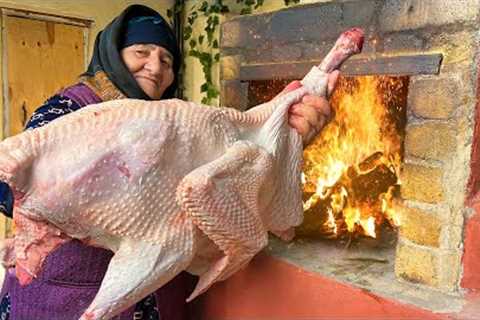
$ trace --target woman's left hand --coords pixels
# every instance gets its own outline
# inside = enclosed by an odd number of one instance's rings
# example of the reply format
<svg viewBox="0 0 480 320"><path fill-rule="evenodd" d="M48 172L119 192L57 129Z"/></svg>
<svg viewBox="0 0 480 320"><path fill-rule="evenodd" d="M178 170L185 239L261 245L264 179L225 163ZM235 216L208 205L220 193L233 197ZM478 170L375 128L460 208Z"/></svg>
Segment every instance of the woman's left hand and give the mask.
<svg viewBox="0 0 480 320"><path fill-rule="evenodd" d="M313 139L332 119L332 111L329 103L326 97L310 95L305 95L301 101L291 106L289 110L289 123L292 128L296 129L298 133L302 136L304 146L308 145ZM328 85L328 97L333 92L339 75L339 71L335 71L329 74ZM285 87L283 91L279 95L289 92L302 86L301 85L300 81L293 81Z"/></svg>

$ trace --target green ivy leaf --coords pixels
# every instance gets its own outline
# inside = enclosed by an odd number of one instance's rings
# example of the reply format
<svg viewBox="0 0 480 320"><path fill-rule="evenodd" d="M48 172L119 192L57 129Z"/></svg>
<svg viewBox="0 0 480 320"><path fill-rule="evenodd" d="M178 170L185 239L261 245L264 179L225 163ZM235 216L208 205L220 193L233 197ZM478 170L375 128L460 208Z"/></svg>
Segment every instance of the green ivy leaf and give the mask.
<svg viewBox="0 0 480 320"><path fill-rule="evenodd" d="M187 25L186 27L185 25L184 32L184 40L186 40L190 39L190 38L192 34L192 27Z"/></svg>
<svg viewBox="0 0 480 320"><path fill-rule="evenodd" d="M222 13L226 13L230 12L229 8L230 7L223 5L220 11Z"/></svg>
<svg viewBox="0 0 480 320"><path fill-rule="evenodd" d="M193 24L197 18L198 17L198 13L197 12L193 12L192 15L191 13L187 19L189 25L193 25Z"/></svg>
<svg viewBox="0 0 480 320"><path fill-rule="evenodd" d="M220 14L230 12L229 6L223 4L223 0L194 1L187 19L187 24L184 28L184 40L190 39L188 55L197 58L202 67L205 79L205 83L201 85L200 89L203 94L202 103L211 104L212 100L218 97L220 93L213 83L212 78L212 66L220 61L219 43L215 36L220 24ZM244 5L239 14L250 14L264 4L264 0L236 0L236 3ZM193 31L195 22L200 15L206 18L206 23L203 32L193 40ZM179 13L184 9L184 0L175 1L175 9L178 3ZM285 4L293 2L297 3L301 0L284 0ZM205 44L205 37L207 41Z"/></svg>
<svg viewBox="0 0 480 320"><path fill-rule="evenodd" d="M201 61L202 65L211 66L212 61L212 57L210 53L202 52L200 54L200 63Z"/></svg>
<svg viewBox="0 0 480 320"><path fill-rule="evenodd" d="M210 12L213 13L220 13L221 7L219 4L213 4L210 8Z"/></svg>
<svg viewBox="0 0 480 320"><path fill-rule="evenodd" d="M253 7L256 9L257 9L264 4L264 0L257 0L257 2L255 6Z"/></svg>
<svg viewBox="0 0 480 320"><path fill-rule="evenodd" d="M190 50L189 51L189 55L197 58L201 61L203 53L196 49L192 49Z"/></svg>
<svg viewBox="0 0 480 320"><path fill-rule="evenodd" d="M250 8L243 8L240 13L240 15L250 14L252 13L252 9Z"/></svg>
<svg viewBox="0 0 480 320"><path fill-rule="evenodd" d="M208 9L208 5L207 1L203 1L200 8L197 10L205 13L206 13L207 9Z"/></svg>
<svg viewBox="0 0 480 320"><path fill-rule="evenodd" d="M207 98L209 99L213 99L217 97L219 95L217 90L215 88L211 87L207 90Z"/></svg>
<svg viewBox="0 0 480 320"><path fill-rule="evenodd" d="M207 26L210 28L213 22L214 16L209 16L206 22L207 22Z"/></svg>
<svg viewBox="0 0 480 320"><path fill-rule="evenodd" d="M211 24L207 24L207 25L204 30L206 31L207 35L208 42L211 46L212 44L212 40L213 42L215 28L212 27Z"/></svg>

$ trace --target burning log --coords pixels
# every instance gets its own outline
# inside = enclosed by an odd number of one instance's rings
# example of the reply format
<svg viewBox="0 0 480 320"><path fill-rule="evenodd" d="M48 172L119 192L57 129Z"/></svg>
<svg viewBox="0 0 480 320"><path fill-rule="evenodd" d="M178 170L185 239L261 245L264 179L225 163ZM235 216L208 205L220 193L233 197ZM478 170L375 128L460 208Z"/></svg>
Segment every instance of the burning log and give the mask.
<svg viewBox="0 0 480 320"><path fill-rule="evenodd" d="M310 192L304 193L304 203L309 204L305 212L305 223L299 230L300 235L311 235L313 230L322 237L329 238L337 238L349 233L353 234L357 232L375 237L375 225L379 225L384 221L382 196L394 192L398 181L396 173L392 168L387 165L383 153L377 151L357 166L351 166L333 186L323 189L321 194Z"/></svg>
<svg viewBox="0 0 480 320"><path fill-rule="evenodd" d="M299 235L313 237L341 238L345 236L354 237L360 235L379 237L379 227L387 222L393 226L398 226L400 222L393 205L399 190L397 175L401 164L403 150L404 128L406 120L406 102L408 83L408 77L367 76L363 77L341 77L331 100L332 107L335 111L335 118L322 132L304 152L304 206L305 216L304 223L296 230Z"/></svg>
<svg viewBox="0 0 480 320"><path fill-rule="evenodd" d="M398 179L395 171L382 162L383 154L384 153L378 152L368 158L360 164L358 170L354 170L351 166L347 172L348 179L351 183L351 189L353 192L353 198L361 202L369 202L376 201L382 193L386 193L391 186L396 184ZM348 183L348 181L340 181L340 183Z"/></svg>

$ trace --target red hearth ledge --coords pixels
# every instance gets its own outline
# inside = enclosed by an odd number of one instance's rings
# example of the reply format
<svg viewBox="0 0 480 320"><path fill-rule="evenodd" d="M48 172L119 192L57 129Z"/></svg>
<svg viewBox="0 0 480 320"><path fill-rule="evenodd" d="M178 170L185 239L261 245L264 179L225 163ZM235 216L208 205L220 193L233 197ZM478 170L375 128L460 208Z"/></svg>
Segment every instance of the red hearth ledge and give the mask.
<svg viewBox="0 0 480 320"><path fill-rule="evenodd" d="M474 198L471 205L474 210L473 216L466 221L465 232L463 264L464 271L461 283L462 288L480 290L480 217L480 194L477 194Z"/></svg>
<svg viewBox="0 0 480 320"><path fill-rule="evenodd" d="M247 268L241 271L225 282L217 284L203 296L198 310L201 315L201 319L230 320L263 320L267 319L284 320L311 319L411 319L457 319L457 317L444 314L437 314L415 307L380 297L362 289L338 282L315 273L309 272L291 264L265 254L261 254L254 259Z"/></svg>
<svg viewBox="0 0 480 320"><path fill-rule="evenodd" d="M465 228L464 250L463 263L464 272L461 284L462 288L480 290L480 201L480 138L480 73L477 74L477 93L475 111L475 123L470 167L471 171L468 187L469 196L467 200L467 204L474 209L474 214L466 221ZM477 65L477 70L480 72L480 65Z"/></svg>

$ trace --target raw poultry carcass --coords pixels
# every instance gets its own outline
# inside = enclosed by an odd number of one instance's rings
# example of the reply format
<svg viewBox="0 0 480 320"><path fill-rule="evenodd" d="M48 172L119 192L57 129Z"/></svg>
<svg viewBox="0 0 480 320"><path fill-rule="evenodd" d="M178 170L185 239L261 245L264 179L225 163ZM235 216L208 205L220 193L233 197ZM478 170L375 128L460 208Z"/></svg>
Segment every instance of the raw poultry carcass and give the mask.
<svg viewBox="0 0 480 320"><path fill-rule="evenodd" d="M353 54L360 52L363 42L363 30L353 28L342 35L320 66L313 68L302 81L302 87L243 113L232 109L207 107L178 100L151 101L119 100L86 107L40 128L19 134L0 143L0 179L8 183L14 191L16 232L14 240L5 242L2 253L6 264L15 264L17 278L25 286L38 274L47 255L61 244L76 238L92 245L112 250L114 254L98 293L81 319L109 319L163 285L184 269L201 276L190 300L207 290L214 282L225 279L249 262L267 243L267 231L285 238L292 236L293 227L299 225L303 218L300 176L301 172L302 144L300 137L287 123L288 108L308 93L326 96L327 75Z"/></svg>

